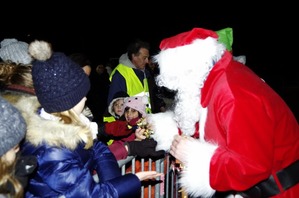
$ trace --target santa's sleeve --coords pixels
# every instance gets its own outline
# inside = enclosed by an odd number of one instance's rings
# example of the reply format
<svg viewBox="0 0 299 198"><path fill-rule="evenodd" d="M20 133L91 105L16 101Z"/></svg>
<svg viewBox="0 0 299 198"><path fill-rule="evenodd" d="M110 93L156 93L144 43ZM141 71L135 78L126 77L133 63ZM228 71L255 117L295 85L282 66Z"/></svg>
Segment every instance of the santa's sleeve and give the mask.
<svg viewBox="0 0 299 198"><path fill-rule="evenodd" d="M200 139L189 138L189 140L186 144L183 155L186 156L185 161L182 172L180 173L180 177L179 182L181 187L190 195L197 197L211 197L215 192L215 190L211 188L210 183L210 163L215 151L218 147L217 145L199 140Z"/></svg>
<svg viewBox="0 0 299 198"><path fill-rule="evenodd" d="M156 150L162 150L169 151L172 142L174 138L174 136L178 134L178 128L176 122L173 118L174 116L173 112L169 111L165 111L167 112L163 112L154 114L149 114L147 117L147 121L151 127L152 131L153 129L153 133L151 136L153 139L157 141L157 145Z"/></svg>

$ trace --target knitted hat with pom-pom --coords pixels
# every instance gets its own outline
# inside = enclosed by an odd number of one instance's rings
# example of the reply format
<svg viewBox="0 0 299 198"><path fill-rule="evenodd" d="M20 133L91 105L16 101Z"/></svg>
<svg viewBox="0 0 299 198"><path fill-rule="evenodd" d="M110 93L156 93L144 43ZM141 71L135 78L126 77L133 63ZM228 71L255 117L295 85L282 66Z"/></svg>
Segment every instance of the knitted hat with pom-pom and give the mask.
<svg viewBox="0 0 299 198"><path fill-rule="evenodd" d="M26 130L26 124L24 119L19 111L12 105L7 101L1 97L0 98L0 150L0 156L1 156L11 149L18 145L25 136Z"/></svg>
<svg viewBox="0 0 299 198"><path fill-rule="evenodd" d="M52 47L48 42L36 40L29 44L29 53L34 59L32 63L33 66L32 71L32 76L36 95L40 103L45 110L45 111L49 113L66 111L72 108L81 101L81 99L85 97L88 92L90 88L90 82L88 76L84 72L80 66L69 58L65 54L57 52L52 52Z"/></svg>

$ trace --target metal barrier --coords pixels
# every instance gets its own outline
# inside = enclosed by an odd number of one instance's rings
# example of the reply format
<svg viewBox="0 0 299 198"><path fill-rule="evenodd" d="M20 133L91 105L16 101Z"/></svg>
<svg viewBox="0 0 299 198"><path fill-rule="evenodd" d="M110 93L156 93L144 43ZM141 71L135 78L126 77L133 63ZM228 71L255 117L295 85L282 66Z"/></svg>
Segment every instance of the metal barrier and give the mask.
<svg viewBox="0 0 299 198"><path fill-rule="evenodd" d="M153 188L151 184L145 187L143 184L141 191L141 198L178 198L182 197L179 191L179 187L177 183L178 176L178 172L176 166L174 158L169 155L165 155L167 156L163 159L159 159L155 161L151 159L142 159L144 158L139 159L131 156L123 160L119 160L118 163L121 170L122 174L126 174L128 171L128 167L130 167L130 172L135 173L136 171L136 163L138 159L141 165L141 170L139 171L155 170L160 173L164 173L164 177L158 178L156 179L162 182L154 184ZM147 163L147 166L144 165ZM147 188L147 190L144 189Z"/></svg>

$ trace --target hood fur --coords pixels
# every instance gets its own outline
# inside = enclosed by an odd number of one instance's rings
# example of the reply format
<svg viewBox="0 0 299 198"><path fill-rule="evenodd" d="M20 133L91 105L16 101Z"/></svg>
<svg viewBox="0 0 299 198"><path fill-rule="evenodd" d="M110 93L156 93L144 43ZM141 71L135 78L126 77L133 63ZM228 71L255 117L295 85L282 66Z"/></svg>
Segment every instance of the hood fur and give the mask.
<svg viewBox="0 0 299 198"><path fill-rule="evenodd" d="M71 149L75 149L79 142L83 141L83 139L87 139L88 134L84 134L80 127L69 124L64 124L58 121L46 120L39 116L37 112L40 105L36 97L35 96L27 97L23 96L14 104L22 113L26 121L27 127L26 140L35 146L45 143L50 146L65 147Z"/></svg>

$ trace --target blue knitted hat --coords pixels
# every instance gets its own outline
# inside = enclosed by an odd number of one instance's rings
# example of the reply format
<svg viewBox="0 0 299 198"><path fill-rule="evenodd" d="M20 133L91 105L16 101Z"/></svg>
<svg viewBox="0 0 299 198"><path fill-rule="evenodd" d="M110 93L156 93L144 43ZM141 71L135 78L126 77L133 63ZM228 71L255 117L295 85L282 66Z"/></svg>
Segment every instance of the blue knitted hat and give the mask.
<svg viewBox="0 0 299 198"><path fill-rule="evenodd" d="M1 97L0 98L0 150L0 156L1 156L18 144L19 144L24 137L25 137L26 129L26 124L24 119L19 111L12 105L7 101Z"/></svg>
<svg viewBox="0 0 299 198"><path fill-rule="evenodd" d="M68 110L72 108L81 101L82 98L86 96L90 88L90 82L88 76L84 72L82 68L63 53L56 52L52 52L51 44L44 41L37 41L37 40L29 44L29 52L34 59L32 63L32 76L36 95L40 103L46 112L51 113L56 112L60 112Z"/></svg>
<svg viewBox="0 0 299 198"><path fill-rule="evenodd" d="M12 38L8 38L1 41L0 56L3 61L9 61L7 60L20 64L18 63L26 64L30 64L32 60L32 57L29 55L28 50L28 43L21 41L16 40L18 39Z"/></svg>

